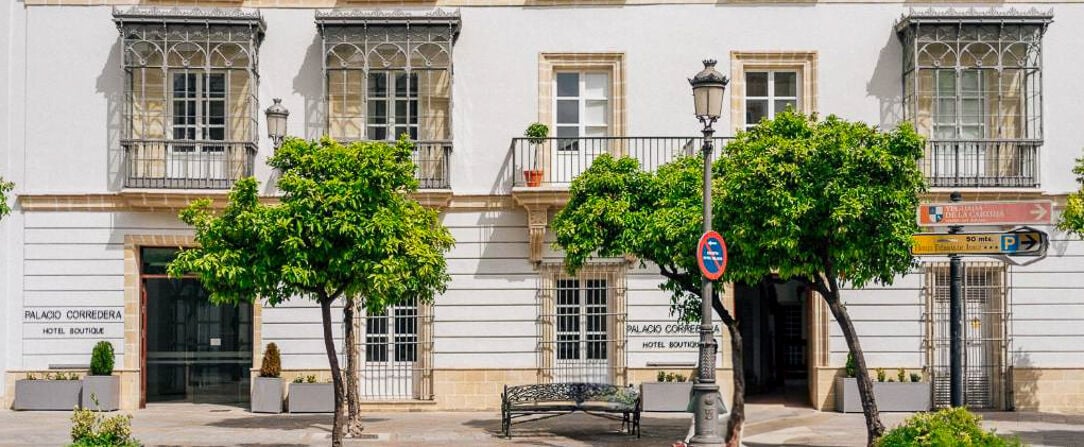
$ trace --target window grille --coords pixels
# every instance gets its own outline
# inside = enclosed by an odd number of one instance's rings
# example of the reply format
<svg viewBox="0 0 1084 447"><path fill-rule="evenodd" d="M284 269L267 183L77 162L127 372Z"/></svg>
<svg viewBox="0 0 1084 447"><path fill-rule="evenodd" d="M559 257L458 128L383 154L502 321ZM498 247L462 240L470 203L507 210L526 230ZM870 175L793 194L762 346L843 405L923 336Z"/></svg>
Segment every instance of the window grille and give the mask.
<svg viewBox="0 0 1084 447"><path fill-rule="evenodd" d="M922 167L933 186L1038 186L1038 149L1042 144L1042 36L1053 15L1049 13L988 10L974 10L964 13L951 10L932 9L925 11L912 11L900 21L896 28L903 45L904 118L911 121L918 131L929 138Z"/></svg>
<svg viewBox="0 0 1084 447"><path fill-rule="evenodd" d="M423 12L335 9L316 12L316 19L323 41L325 133L341 141L378 140L395 140L405 134L416 143L415 161L421 188L444 188L448 186L447 158L451 151L452 49L460 24L458 12L446 12L440 9Z"/></svg>
<svg viewBox="0 0 1084 447"><path fill-rule="evenodd" d="M623 268L617 265L587 265L575 276L568 276L559 265L543 267L538 294L540 302L539 329L539 347L540 381L545 382L583 382L621 384L627 383L625 333L626 316Z"/></svg>
<svg viewBox="0 0 1084 447"><path fill-rule="evenodd" d="M1009 339L1008 334L1006 271L1004 264L997 262L963 262L963 335L964 403L971 408L1003 409L1007 407L1006 388L1012 385L1007 381L1006 362ZM935 406L947 406L950 402L950 271L948 263L928 263L925 268L926 313L925 319L926 368L932 379Z"/></svg>
<svg viewBox="0 0 1084 447"><path fill-rule="evenodd" d="M430 306L410 303L388 307L383 313L364 315L364 338L361 342L364 361L361 373L361 398L369 400L407 400L416 399L427 400L432 398L431 383L432 348Z"/></svg>
<svg viewBox="0 0 1084 447"><path fill-rule="evenodd" d="M124 157L125 186L153 188L228 188L239 177L252 175L257 140L257 50L264 31L264 24L258 12L236 9L165 8L138 6L125 9L114 8L113 15L121 35L124 78L123 122L121 140Z"/></svg>

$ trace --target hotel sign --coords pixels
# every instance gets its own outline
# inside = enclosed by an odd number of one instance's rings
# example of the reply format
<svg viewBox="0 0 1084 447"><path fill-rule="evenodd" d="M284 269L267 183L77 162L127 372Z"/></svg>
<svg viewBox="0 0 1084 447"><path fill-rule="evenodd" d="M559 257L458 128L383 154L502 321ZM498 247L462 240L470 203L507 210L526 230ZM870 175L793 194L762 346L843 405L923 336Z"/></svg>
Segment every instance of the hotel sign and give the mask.
<svg viewBox="0 0 1084 447"><path fill-rule="evenodd" d="M36 333L40 330L40 335L51 337L84 337L88 336L107 337L113 336L109 330L117 323L123 323L123 312L117 308L101 307L42 307L24 309L23 316L24 321Z"/></svg>
<svg viewBox="0 0 1084 447"><path fill-rule="evenodd" d="M918 209L917 219L919 226L932 227L937 227L963 225L1050 225L1052 221L1052 202L1047 200L1035 201L989 202L960 202L921 204Z"/></svg>

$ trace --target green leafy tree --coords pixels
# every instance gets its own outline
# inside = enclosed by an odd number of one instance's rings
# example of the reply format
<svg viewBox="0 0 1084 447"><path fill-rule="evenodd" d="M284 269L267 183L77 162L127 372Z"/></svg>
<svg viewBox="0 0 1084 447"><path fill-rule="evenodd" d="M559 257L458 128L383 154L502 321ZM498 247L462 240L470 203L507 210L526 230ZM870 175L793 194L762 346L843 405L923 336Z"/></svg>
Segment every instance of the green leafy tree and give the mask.
<svg viewBox="0 0 1084 447"><path fill-rule="evenodd" d="M1077 159L1077 164L1072 172L1077 175L1078 190L1069 194L1066 201L1066 205L1062 212L1057 224L1057 229L1077 235L1079 237L1084 238L1084 157Z"/></svg>
<svg viewBox="0 0 1084 447"><path fill-rule="evenodd" d="M857 333L840 295L841 287L861 288L873 283L889 284L912 267L912 235L919 230L915 217L920 195L925 191L925 181L917 163L923 152L924 141L907 123L888 133L859 122L850 122L831 116L823 120L788 111L736 136L715 166L717 227L726 238L731 259L726 278L736 282L759 281L766 273L776 272L781 280L797 280L822 296L840 328L856 364L857 381L867 425L868 442L872 444L884 432L872 391L872 385Z"/></svg>
<svg viewBox="0 0 1084 447"><path fill-rule="evenodd" d="M444 291L448 278L444 253L455 244L449 232L439 221L437 212L422 206L407 195L418 188L411 159L412 145L403 139L396 144L380 142L357 142L345 146L327 138L319 141L288 139L268 162L281 173L277 187L284 193L278 203L263 203L257 195L257 182L251 178L241 179L231 191L227 205L221 212L212 211L209 200L196 201L181 213L181 219L194 227L199 247L183 251L169 266L170 275L179 276L193 271L209 291L211 302L225 304L262 299L273 306L295 297L313 300L320 305L324 342L333 381L336 410L332 430L332 446L341 446L347 423L346 385L337 356L332 328L332 302L344 298L345 344L353 347L357 340L351 325L354 307L362 305L375 314L388 306L411 301L430 302L436 294ZM347 375L356 393L356 373Z"/></svg>
<svg viewBox="0 0 1084 447"><path fill-rule="evenodd" d="M0 219L9 214L11 210L10 206L8 203L8 195L14 188L14 184L10 182L7 182L0 176Z"/></svg>
<svg viewBox="0 0 1084 447"><path fill-rule="evenodd" d="M672 308L681 320L698 320L700 316L700 276L693 249L702 232L702 176L703 162L701 157L684 157L660 167L656 173L643 173L636 160L629 158L616 159L603 154L571 184L569 202L555 217L552 224L557 244L565 251L565 262L569 271L576 272L592 256L610 257L631 254L642 260L651 262L665 279L660 288L671 292ZM731 337L734 389L730 418L726 430L727 445L739 446L741 429L744 419L744 383L741 336L732 316L723 305L716 292L711 298L712 307L719 316Z"/></svg>

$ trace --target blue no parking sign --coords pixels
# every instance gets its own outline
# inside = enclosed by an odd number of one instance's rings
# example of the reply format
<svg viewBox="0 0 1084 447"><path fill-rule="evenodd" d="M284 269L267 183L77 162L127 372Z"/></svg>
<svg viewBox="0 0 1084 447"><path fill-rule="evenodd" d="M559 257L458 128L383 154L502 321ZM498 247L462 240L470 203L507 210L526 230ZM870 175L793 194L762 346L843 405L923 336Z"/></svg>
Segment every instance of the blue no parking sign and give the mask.
<svg viewBox="0 0 1084 447"><path fill-rule="evenodd" d="M703 276L710 280L716 280L720 278L725 271L728 258L725 241L721 235L714 231L708 231L703 234L699 241L696 253L698 266Z"/></svg>

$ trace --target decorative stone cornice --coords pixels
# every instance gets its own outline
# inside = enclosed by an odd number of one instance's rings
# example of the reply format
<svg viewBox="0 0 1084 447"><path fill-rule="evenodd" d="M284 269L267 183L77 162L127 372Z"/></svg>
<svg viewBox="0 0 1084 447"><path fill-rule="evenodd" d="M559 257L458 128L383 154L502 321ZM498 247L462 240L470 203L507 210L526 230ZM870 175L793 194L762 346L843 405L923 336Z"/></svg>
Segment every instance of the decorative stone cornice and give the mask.
<svg viewBox="0 0 1084 447"><path fill-rule="evenodd" d="M516 203L525 208L528 214L528 232L529 260L536 263L541 262L543 258L544 244L549 218L549 209L562 207L567 204L569 196L568 190L562 187L558 188L552 187L534 187L520 188L513 188L512 196Z"/></svg>

